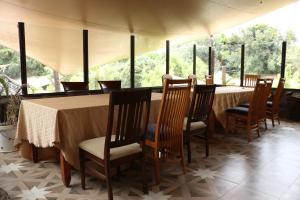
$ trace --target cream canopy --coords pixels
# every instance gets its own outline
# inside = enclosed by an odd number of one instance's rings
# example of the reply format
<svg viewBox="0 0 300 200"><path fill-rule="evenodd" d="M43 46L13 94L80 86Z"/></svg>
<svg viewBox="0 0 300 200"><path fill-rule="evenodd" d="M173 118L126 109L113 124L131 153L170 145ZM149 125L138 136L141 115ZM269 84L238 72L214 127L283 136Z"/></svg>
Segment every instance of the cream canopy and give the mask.
<svg viewBox="0 0 300 200"><path fill-rule="evenodd" d="M18 50L18 37L17 22L25 22L26 40L26 47L27 55L40 61L62 74L71 74L82 70L82 29L89 29L89 64L93 66L129 56L130 41L128 37L132 34L136 34L136 53L138 54L163 47L166 39L185 39L213 34L247 21L296 1L296 0L200 0L62 0L0 0L0 43L11 48Z"/></svg>

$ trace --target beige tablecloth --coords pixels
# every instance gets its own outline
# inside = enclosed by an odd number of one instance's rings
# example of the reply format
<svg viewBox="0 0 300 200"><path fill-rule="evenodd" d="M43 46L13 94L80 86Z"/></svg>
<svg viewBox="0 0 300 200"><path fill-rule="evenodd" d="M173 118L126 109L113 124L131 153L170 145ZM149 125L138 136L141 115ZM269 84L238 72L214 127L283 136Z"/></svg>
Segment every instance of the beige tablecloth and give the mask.
<svg viewBox="0 0 300 200"><path fill-rule="evenodd" d="M28 141L38 147L44 147L42 148L57 146L64 155L66 160L77 169L79 165L78 158L78 144L84 140L101 136L105 136L106 132L109 98L109 94L104 94L102 95L94 95L76 96L38 99L27 100L23 100L21 104L18 123L15 144L21 143L24 140ZM149 121L155 121L158 115L162 94L156 93L152 93L151 109Z"/></svg>
<svg viewBox="0 0 300 200"><path fill-rule="evenodd" d="M216 118L225 129L226 123L226 117L225 110L231 107L237 106L238 104L249 101L254 91L254 88L238 87L233 86L230 86L226 87L217 87L216 89L214 102L212 108Z"/></svg>

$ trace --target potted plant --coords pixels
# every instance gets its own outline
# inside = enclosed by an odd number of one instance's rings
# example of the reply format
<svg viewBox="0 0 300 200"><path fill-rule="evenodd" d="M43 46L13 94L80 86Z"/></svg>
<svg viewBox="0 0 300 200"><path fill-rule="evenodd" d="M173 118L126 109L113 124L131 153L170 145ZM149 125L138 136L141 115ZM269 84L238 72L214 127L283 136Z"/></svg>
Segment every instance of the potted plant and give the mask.
<svg viewBox="0 0 300 200"><path fill-rule="evenodd" d="M16 150L13 144L14 142L16 127L17 122L18 118L18 114L21 101L20 95L21 89L23 87L19 87L16 92L10 90L7 79L4 75L0 75L0 94L4 92L4 96L1 95L0 98L5 101L3 101L4 106L1 107L4 112L5 110L3 118L1 123L0 121L0 152L11 152Z"/></svg>

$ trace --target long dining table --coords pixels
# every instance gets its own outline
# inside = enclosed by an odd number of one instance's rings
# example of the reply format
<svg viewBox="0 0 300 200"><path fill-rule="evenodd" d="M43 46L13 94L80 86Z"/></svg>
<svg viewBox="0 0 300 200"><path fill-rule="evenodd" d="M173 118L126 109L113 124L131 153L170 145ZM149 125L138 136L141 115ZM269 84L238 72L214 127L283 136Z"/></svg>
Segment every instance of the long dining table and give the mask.
<svg viewBox="0 0 300 200"><path fill-rule="evenodd" d="M81 141L101 136L105 136L106 132L107 121L109 101L109 94L102 94L100 95L88 95L33 99L23 100L20 107L19 117L15 141L15 144L20 146L21 154L26 158L31 159L35 162L45 159L49 159L49 154L52 154L60 159L60 164L62 179L66 186L70 185L71 177L70 173L71 167L79 170L78 146ZM223 125L225 125L225 109L247 100L250 98L253 92L253 88L229 87L217 87L213 107L213 112L216 119ZM154 122L157 120L162 93L152 93L150 114L149 118L149 122ZM45 152L44 150L50 150Z"/></svg>
<svg viewBox="0 0 300 200"><path fill-rule="evenodd" d="M217 87L215 92L215 96L212 108L213 113L214 117L213 119L218 121L224 129L225 127L226 129L226 115L225 110L231 107L233 107L245 102L249 102L251 98L254 91L254 87L245 87L231 86L227 86L225 87ZM215 125L210 126L213 128L214 126Z"/></svg>
<svg viewBox="0 0 300 200"><path fill-rule="evenodd" d="M39 160L43 160L42 156L38 155L39 150L49 148L48 154L51 154L52 150L59 150L60 164L62 178L65 185L68 186L71 180L70 171L71 166L79 170L78 146L80 142L89 139L106 135L107 120L109 103L109 94L102 94L100 95L92 95L72 96L23 100L20 107L19 117L16 134L15 145L27 145L27 149L26 147L21 148L21 154L25 157L29 158L36 162ZM162 93L152 93L149 122L154 122L158 115Z"/></svg>

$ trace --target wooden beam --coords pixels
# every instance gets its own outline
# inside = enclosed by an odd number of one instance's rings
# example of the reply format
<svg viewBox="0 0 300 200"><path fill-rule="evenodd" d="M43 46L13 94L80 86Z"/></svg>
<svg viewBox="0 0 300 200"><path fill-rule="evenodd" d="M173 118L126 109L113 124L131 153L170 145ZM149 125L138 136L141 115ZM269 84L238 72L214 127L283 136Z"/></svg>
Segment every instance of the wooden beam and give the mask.
<svg viewBox="0 0 300 200"><path fill-rule="evenodd" d="M193 74L196 75L196 52L197 54L196 48L196 44L194 44L193 47Z"/></svg>
<svg viewBox="0 0 300 200"><path fill-rule="evenodd" d="M285 41L283 42L282 43L282 49L281 64L281 78L284 78L285 76L285 72L286 60L286 56L287 42Z"/></svg>

